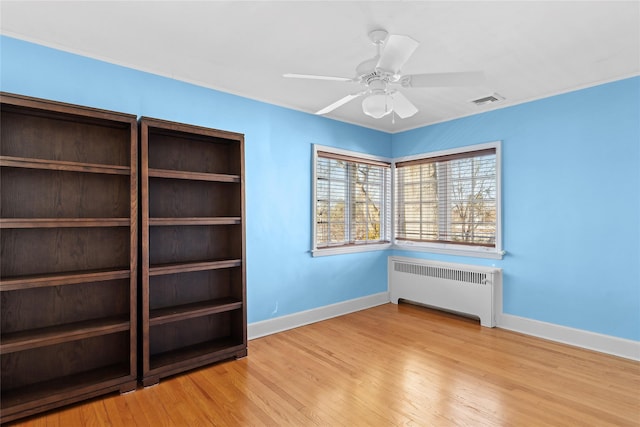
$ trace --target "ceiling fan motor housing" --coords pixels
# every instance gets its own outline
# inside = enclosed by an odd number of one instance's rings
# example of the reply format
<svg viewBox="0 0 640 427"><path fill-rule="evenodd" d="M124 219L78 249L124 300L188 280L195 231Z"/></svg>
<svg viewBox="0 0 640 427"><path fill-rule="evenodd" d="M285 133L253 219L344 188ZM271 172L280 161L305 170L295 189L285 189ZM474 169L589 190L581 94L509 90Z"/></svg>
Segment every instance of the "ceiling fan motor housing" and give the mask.
<svg viewBox="0 0 640 427"><path fill-rule="evenodd" d="M358 65L356 69L356 73L357 77L363 79L369 74L375 73L376 67L379 60L379 55L372 58L364 61Z"/></svg>

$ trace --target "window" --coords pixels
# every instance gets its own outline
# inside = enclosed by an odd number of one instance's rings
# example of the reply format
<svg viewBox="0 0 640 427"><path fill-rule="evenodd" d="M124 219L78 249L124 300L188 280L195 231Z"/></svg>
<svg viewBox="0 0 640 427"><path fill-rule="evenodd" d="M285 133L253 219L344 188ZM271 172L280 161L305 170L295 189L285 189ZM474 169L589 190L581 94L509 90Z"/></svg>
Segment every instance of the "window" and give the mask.
<svg viewBox="0 0 640 427"><path fill-rule="evenodd" d="M382 249L381 245L389 248L391 237L391 162L375 157L326 147L314 146L314 255L326 255L340 253Z"/></svg>
<svg viewBox="0 0 640 427"><path fill-rule="evenodd" d="M398 246L411 246L447 253L471 252L475 255L483 253L495 258L501 257L500 226L500 196L499 143L490 143L462 149L411 157L395 163L396 178L395 241Z"/></svg>

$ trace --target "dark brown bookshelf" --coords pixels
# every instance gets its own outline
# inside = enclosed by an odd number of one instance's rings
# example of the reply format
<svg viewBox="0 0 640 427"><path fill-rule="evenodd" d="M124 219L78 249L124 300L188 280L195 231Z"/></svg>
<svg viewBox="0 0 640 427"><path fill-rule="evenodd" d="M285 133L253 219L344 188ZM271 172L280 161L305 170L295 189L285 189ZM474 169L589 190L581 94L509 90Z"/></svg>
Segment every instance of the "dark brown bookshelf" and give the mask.
<svg viewBox="0 0 640 427"><path fill-rule="evenodd" d="M149 218L149 226L160 226L164 225L168 226L175 225L226 225L241 224L242 222L240 217L213 217L209 218L203 217L188 217L184 218Z"/></svg>
<svg viewBox="0 0 640 427"><path fill-rule="evenodd" d="M5 277L0 283L0 291L6 291L18 290L39 287L49 287L83 283L89 283L93 281L104 281L116 279L128 279L130 276L130 269L124 270L107 270L85 271L70 272L54 274L44 274L27 276L9 277Z"/></svg>
<svg viewBox="0 0 640 427"><path fill-rule="evenodd" d="M19 228L58 228L69 227L73 228L86 227L127 227L131 224L129 218L25 218L0 218L0 228L12 229Z"/></svg>
<svg viewBox="0 0 640 427"><path fill-rule="evenodd" d="M34 383L13 389L11 394L2 396L3 406L14 408L24 417L72 403L78 401L72 397L78 389L85 390L84 398L89 399L103 394L105 389L118 389L122 376L129 376L129 364L107 366L76 374L59 376L51 380ZM104 390L95 388L96 382L104 385ZM35 399L40 403L35 408L32 403Z"/></svg>
<svg viewBox="0 0 640 427"><path fill-rule="evenodd" d="M0 156L0 166L9 166L17 168L36 169L48 170L69 171L92 173L130 175L130 168L126 166L106 165L92 164L79 162L59 161L28 158L4 156Z"/></svg>
<svg viewBox="0 0 640 427"><path fill-rule="evenodd" d="M242 308L242 301L231 298L221 298L216 300L206 301L165 308L156 309L150 312L150 326L155 326L165 323L218 313Z"/></svg>
<svg viewBox="0 0 640 427"><path fill-rule="evenodd" d="M143 385L157 384L162 378L222 360L247 356L245 269L245 239L243 135L235 133L143 117L140 121L141 153L141 225L140 336L141 360L139 369Z"/></svg>
<svg viewBox="0 0 640 427"><path fill-rule="evenodd" d="M82 339L97 336L129 330L129 323L128 318L120 317L112 318L82 321L68 324L6 334L3 334L0 346L0 353L5 354L23 350L27 350L44 346Z"/></svg>
<svg viewBox="0 0 640 427"><path fill-rule="evenodd" d="M137 374L137 258L138 228L137 224L138 178L137 123L136 116L17 95L2 93L0 97L1 108L0 161L0 223L1 233L0 293L1 423L6 422L114 391L126 392L135 389Z"/></svg>
<svg viewBox="0 0 640 427"><path fill-rule="evenodd" d="M236 175L208 173L169 170L155 169L149 169L149 177L163 178L180 179L195 181L231 182L240 182L240 176Z"/></svg>
<svg viewBox="0 0 640 427"><path fill-rule="evenodd" d="M202 343L188 346L182 346L178 349L154 354L150 361L150 368L148 376L142 382L143 386L149 386L158 383L159 378L152 375L157 371L161 377L178 374L191 369L210 364L212 359L217 360L223 360L237 357L238 352L242 352L246 347L246 343L229 338L222 338L220 339L210 339Z"/></svg>
<svg viewBox="0 0 640 427"><path fill-rule="evenodd" d="M166 274L182 273L220 269L229 269L227 268L242 266L242 260L230 259L218 260L195 262L187 262L163 264L158 264L149 266L149 276L168 275Z"/></svg>

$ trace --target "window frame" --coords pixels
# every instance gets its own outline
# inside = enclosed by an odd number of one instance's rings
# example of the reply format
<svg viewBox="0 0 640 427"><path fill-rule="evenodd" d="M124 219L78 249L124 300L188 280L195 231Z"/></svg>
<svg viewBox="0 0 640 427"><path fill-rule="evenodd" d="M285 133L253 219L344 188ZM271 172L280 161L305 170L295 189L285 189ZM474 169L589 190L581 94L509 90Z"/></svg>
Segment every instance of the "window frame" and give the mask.
<svg viewBox="0 0 640 427"><path fill-rule="evenodd" d="M390 249L393 245L394 232L393 215L393 200L394 182L393 159L380 156L372 155L339 148L313 144L312 167L312 196L311 200L312 204L312 246L311 253L313 257L362 252L375 251ZM387 217L387 224L383 226L388 228L389 242L362 243L332 246L318 248L317 235L317 163L320 151L340 156L351 158L355 160L361 159L367 161L389 163L389 197L383 197L386 206L382 206L381 233L383 228L382 220ZM353 231L349 228L349 234ZM351 194L347 195L350 199Z"/></svg>
<svg viewBox="0 0 640 427"><path fill-rule="evenodd" d="M427 252L454 255L496 259L502 259L505 253L502 248L502 209L501 168L501 141L494 141L489 143L478 144L433 152L425 153L393 159L392 167L394 186L392 191L393 195L393 233L392 240L394 249ZM463 154L495 148L496 164L496 222L495 247L490 247L475 245L458 244L450 242L423 242L407 240L400 240L396 239L397 223L396 211L397 195L397 172L396 167L397 163Z"/></svg>

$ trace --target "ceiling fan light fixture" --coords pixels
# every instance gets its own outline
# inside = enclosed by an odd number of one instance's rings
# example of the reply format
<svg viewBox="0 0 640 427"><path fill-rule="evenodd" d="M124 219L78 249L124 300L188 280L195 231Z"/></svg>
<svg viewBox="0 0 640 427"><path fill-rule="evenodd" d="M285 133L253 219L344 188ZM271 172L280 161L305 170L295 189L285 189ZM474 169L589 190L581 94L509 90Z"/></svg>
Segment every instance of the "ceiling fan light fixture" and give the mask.
<svg viewBox="0 0 640 427"><path fill-rule="evenodd" d="M384 117L392 112L392 108L390 104L389 96L385 93L375 93L368 96L363 100L362 105L363 112L367 115L374 118L378 119Z"/></svg>

